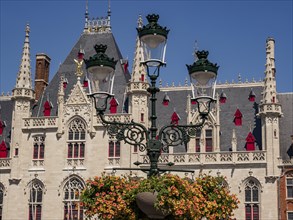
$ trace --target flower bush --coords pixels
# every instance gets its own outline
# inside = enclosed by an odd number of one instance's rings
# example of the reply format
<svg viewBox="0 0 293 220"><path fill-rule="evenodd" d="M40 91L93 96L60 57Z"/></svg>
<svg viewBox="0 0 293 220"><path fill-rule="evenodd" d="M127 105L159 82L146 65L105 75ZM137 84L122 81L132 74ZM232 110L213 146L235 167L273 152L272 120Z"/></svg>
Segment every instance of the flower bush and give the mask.
<svg viewBox="0 0 293 220"><path fill-rule="evenodd" d="M231 194L228 189L224 184L224 177L215 177L205 174L198 177L194 180L186 178L180 178L180 176L168 174L160 176L156 176L140 180L125 176L121 177L111 176L107 176L104 174L100 177L96 177L87 181L87 185L81 196L82 205L86 211L85 213L88 217L97 216L102 220L121 219L137 220L140 212L136 204L136 197L139 192L157 192L157 198L154 206L164 213L169 214L168 219L200 219L205 216L208 220L229 219L233 214L233 210L238 207L238 200L235 195Z"/></svg>
<svg viewBox="0 0 293 220"><path fill-rule="evenodd" d="M98 216L100 220L117 219L124 219L135 220L136 218L135 207L132 207L131 200L128 195L129 192L137 186L137 182L134 180L129 179L131 178L112 176L107 176L104 174L100 177L96 177L87 181L85 190L81 193L81 204L85 210L85 215L89 217Z"/></svg>

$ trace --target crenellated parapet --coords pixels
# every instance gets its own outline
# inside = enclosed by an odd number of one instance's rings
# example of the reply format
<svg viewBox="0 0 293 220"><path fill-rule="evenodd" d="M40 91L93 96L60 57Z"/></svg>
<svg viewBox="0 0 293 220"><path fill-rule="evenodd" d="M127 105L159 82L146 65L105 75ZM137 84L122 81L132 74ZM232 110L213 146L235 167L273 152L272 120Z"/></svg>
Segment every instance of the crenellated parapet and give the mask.
<svg viewBox="0 0 293 220"><path fill-rule="evenodd" d="M111 33L111 27L110 16L105 17L96 18L88 19L85 24L84 33L88 34L101 33Z"/></svg>
<svg viewBox="0 0 293 220"><path fill-rule="evenodd" d="M122 114L109 114L105 115L105 120L108 121L113 122L113 121L117 122L126 123L130 123L132 120L132 115L130 114L120 113ZM102 121L99 116L93 116L95 117L94 120L94 124L92 125L97 126L103 126L102 123Z"/></svg>

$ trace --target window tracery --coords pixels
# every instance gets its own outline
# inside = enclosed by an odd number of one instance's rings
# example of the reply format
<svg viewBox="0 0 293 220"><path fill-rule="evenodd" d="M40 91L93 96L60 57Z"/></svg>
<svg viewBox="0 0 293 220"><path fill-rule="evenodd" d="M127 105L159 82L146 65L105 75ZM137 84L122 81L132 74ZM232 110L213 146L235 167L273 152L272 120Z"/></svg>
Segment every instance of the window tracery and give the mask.
<svg viewBox="0 0 293 220"><path fill-rule="evenodd" d="M259 220L260 218L260 188L259 183L252 179L250 179L246 182L245 187L245 220Z"/></svg>
<svg viewBox="0 0 293 220"><path fill-rule="evenodd" d="M85 142L86 126L84 122L81 119L77 118L76 118L69 124L68 135L68 145L67 158L84 158L85 154Z"/></svg>
<svg viewBox="0 0 293 220"><path fill-rule="evenodd" d="M43 183L38 180L34 180L30 183L29 188L30 188L29 199L29 220L41 220L42 214L42 205L43 199L44 187Z"/></svg>
<svg viewBox="0 0 293 220"><path fill-rule="evenodd" d="M83 220L83 208L79 204L80 199L80 195L83 189L84 189L84 185L81 180L76 177L72 176L70 176L64 187L63 204L64 202L64 220Z"/></svg>

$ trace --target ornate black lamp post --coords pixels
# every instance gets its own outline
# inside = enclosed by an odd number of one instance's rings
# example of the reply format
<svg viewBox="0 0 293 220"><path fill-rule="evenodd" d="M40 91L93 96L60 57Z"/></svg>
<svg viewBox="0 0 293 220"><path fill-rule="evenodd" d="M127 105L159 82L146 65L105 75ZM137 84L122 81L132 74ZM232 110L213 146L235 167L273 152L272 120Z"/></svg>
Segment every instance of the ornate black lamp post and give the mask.
<svg viewBox="0 0 293 220"><path fill-rule="evenodd" d="M189 143L190 137L195 135L197 129L202 127L210 111L210 105L214 100L213 96L207 94L210 92L214 94L213 86L217 75L218 66L208 61L208 51L199 51L196 53L198 60L191 65L187 65L191 81L192 93L192 98L197 104L197 109L200 114L201 120L198 124L180 125L169 125L163 126L158 133L156 109L156 94L160 91L156 84L157 79L159 76L161 67L166 65L165 60L165 54L167 38L169 30L165 27L160 26L158 23L159 15L152 14L147 16L148 24L137 29L144 58L144 60L140 63L146 67L148 77L150 78L150 87L146 90L150 93L151 109L150 118L152 126L148 129L141 124L133 121L129 123L123 123L115 121L107 121L104 115L109 99L114 96L112 92L116 61L108 57L105 53L107 46L103 45L96 45L95 48L97 54L85 61L87 71L90 82L90 95L94 101L97 113L106 127L109 134L115 136L118 140L122 140L131 145L135 145L139 147L140 151L146 150L148 156L150 160L150 167L148 170L148 176L158 175L160 173L166 171L158 167L158 160L162 151L166 151L169 146L176 146Z"/></svg>

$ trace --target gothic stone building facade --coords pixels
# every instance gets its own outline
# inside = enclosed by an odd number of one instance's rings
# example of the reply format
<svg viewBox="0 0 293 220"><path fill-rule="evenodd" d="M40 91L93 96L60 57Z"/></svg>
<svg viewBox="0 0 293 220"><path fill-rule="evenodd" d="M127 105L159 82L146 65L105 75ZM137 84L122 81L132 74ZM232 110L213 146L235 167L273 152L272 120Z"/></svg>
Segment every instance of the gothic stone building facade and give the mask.
<svg viewBox="0 0 293 220"><path fill-rule="evenodd" d="M36 220L85 219L80 208L75 207L75 202L79 200L77 192L83 189L87 179L106 171L110 176L114 167L130 168L136 160L147 164L148 158L134 146L129 146L108 135L95 111L92 101L88 96L88 81L86 76L77 77L75 60L78 53L87 59L94 54L93 46L98 42L108 46L107 55L119 61L116 65L114 89L115 99L111 100L110 110L106 115L107 119L128 122L133 120L149 127L149 97L146 91L148 84L145 69L140 65L141 55L137 38L132 70L128 72L127 63L121 54L111 31L110 16L97 20L90 20L86 12L84 32L50 82L49 77L50 58L44 54L36 54L36 73L33 87L31 78L30 59L29 26L26 27L23 53L15 87L10 95L2 95L0 99L1 110L0 117L0 219L11 220L21 220L25 219ZM211 172L212 175L222 175L227 177L227 183L232 193L236 193L240 201L239 208L234 212L237 220L259 220L293 219L293 200L292 139L292 93L281 94L276 91L274 44L274 39L268 37L264 51L266 60L264 81L258 82L242 82L218 84L216 89L217 99L202 130L189 143L186 150L183 146L170 148L168 153L162 153L159 161L163 164L173 161L175 170L181 168L194 170L194 175ZM160 86L161 92L158 96L158 114L159 126L172 122L185 124L198 121L198 112L190 98L191 91L188 82L179 86ZM141 176L145 174L133 170L132 175ZM116 171L118 175L129 171ZM86 72L84 65L82 71Z"/></svg>

